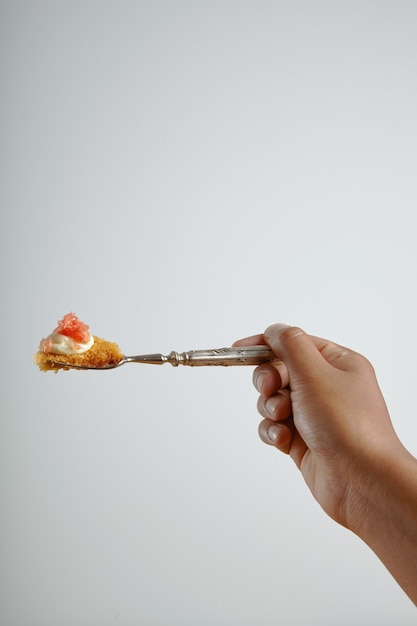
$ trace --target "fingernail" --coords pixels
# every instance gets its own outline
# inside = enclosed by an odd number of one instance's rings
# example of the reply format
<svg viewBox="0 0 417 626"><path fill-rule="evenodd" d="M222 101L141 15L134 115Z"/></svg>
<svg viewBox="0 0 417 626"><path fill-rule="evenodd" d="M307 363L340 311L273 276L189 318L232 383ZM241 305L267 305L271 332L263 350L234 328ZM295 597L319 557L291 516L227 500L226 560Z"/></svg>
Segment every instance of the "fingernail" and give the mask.
<svg viewBox="0 0 417 626"><path fill-rule="evenodd" d="M270 426L269 427L266 434L268 439L271 444L275 444L278 438L279 432L279 426L275 424L274 424Z"/></svg>
<svg viewBox="0 0 417 626"><path fill-rule="evenodd" d="M258 372L260 373L255 373L254 378L254 385L258 392L261 393L262 391L263 383L265 379L265 372Z"/></svg>
<svg viewBox="0 0 417 626"><path fill-rule="evenodd" d="M265 408L268 414L271 418L274 417L275 412L278 404L279 402L279 398L275 396L268 398L265 403Z"/></svg>

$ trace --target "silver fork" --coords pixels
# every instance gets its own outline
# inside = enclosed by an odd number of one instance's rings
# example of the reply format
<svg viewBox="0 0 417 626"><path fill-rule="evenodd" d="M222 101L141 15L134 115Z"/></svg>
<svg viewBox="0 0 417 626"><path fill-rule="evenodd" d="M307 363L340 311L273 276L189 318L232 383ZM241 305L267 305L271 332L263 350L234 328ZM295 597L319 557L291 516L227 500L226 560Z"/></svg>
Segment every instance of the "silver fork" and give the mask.
<svg viewBox="0 0 417 626"><path fill-rule="evenodd" d="M173 351L166 355L160 353L131 356L124 356L119 362L98 366L80 365L63 362L53 358L48 359L48 363L54 367L90 370L105 370L114 369L128 363L137 363L161 365L168 363L175 367L179 365L190 366L243 366L245 365L254 366L276 360L276 357L270 348L264 345L258 345L256 346L247 346L202 350L193 350L180 353Z"/></svg>

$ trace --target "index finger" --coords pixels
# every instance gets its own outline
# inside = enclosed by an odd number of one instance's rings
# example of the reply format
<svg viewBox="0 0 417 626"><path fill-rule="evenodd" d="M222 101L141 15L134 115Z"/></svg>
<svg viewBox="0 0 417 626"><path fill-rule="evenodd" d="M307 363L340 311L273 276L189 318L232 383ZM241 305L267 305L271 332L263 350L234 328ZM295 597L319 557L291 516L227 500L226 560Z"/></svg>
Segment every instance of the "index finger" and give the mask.
<svg viewBox="0 0 417 626"><path fill-rule="evenodd" d="M269 395L274 393L278 390L289 385L289 378L287 368L283 361L278 360L271 363L261 365L256 368L253 375L253 382L258 391L263 395ZM259 345L267 345L263 334L258 334L249 337L243 338L233 343L233 347Z"/></svg>

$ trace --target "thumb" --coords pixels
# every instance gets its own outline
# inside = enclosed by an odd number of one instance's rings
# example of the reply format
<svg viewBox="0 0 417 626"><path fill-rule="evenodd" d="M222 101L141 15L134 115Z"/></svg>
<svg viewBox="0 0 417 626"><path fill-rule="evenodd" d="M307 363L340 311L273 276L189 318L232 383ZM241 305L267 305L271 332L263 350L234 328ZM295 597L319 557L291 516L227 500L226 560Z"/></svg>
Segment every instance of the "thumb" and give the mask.
<svg viewBox="0 0 417 626"><path fill-rule="evenodd" d="M274 324L265 330L264 339L278 357L284 361L291 377L291 372L302 376L316 374L319 369L323 373L323 368L329 365L339 370L348 371L356 368L359 360L364 361L363 357L355 352L328 340L306 334L302 329L284 324Z"/></svg>
<svg viewBox="0 0 417 626"><path fill-rule="evenodd" d="M302 376L314 373L316 369L324 365L326 361L321 352L327 342L307 335L301 328L289 326L285 324L274 324L266 329L264 336L266 342L272 349L277 356L284 362L288 369L291 379L291 374L295 375Z"/></svg>

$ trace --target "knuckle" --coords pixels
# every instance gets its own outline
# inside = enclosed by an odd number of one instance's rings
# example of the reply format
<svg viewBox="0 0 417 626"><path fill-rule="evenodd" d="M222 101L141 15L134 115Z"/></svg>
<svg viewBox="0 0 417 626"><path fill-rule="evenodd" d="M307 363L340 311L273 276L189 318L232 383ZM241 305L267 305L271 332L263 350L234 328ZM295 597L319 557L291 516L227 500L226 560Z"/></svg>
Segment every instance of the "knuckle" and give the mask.
<svg viewBox="0 0 417 626"><path fill-rule="evenodd" d="M305 332L300 328L296 326L292 326L284 328L280 331L280 335L281 343L285 345L302 335L305 335Z"/></svg>

